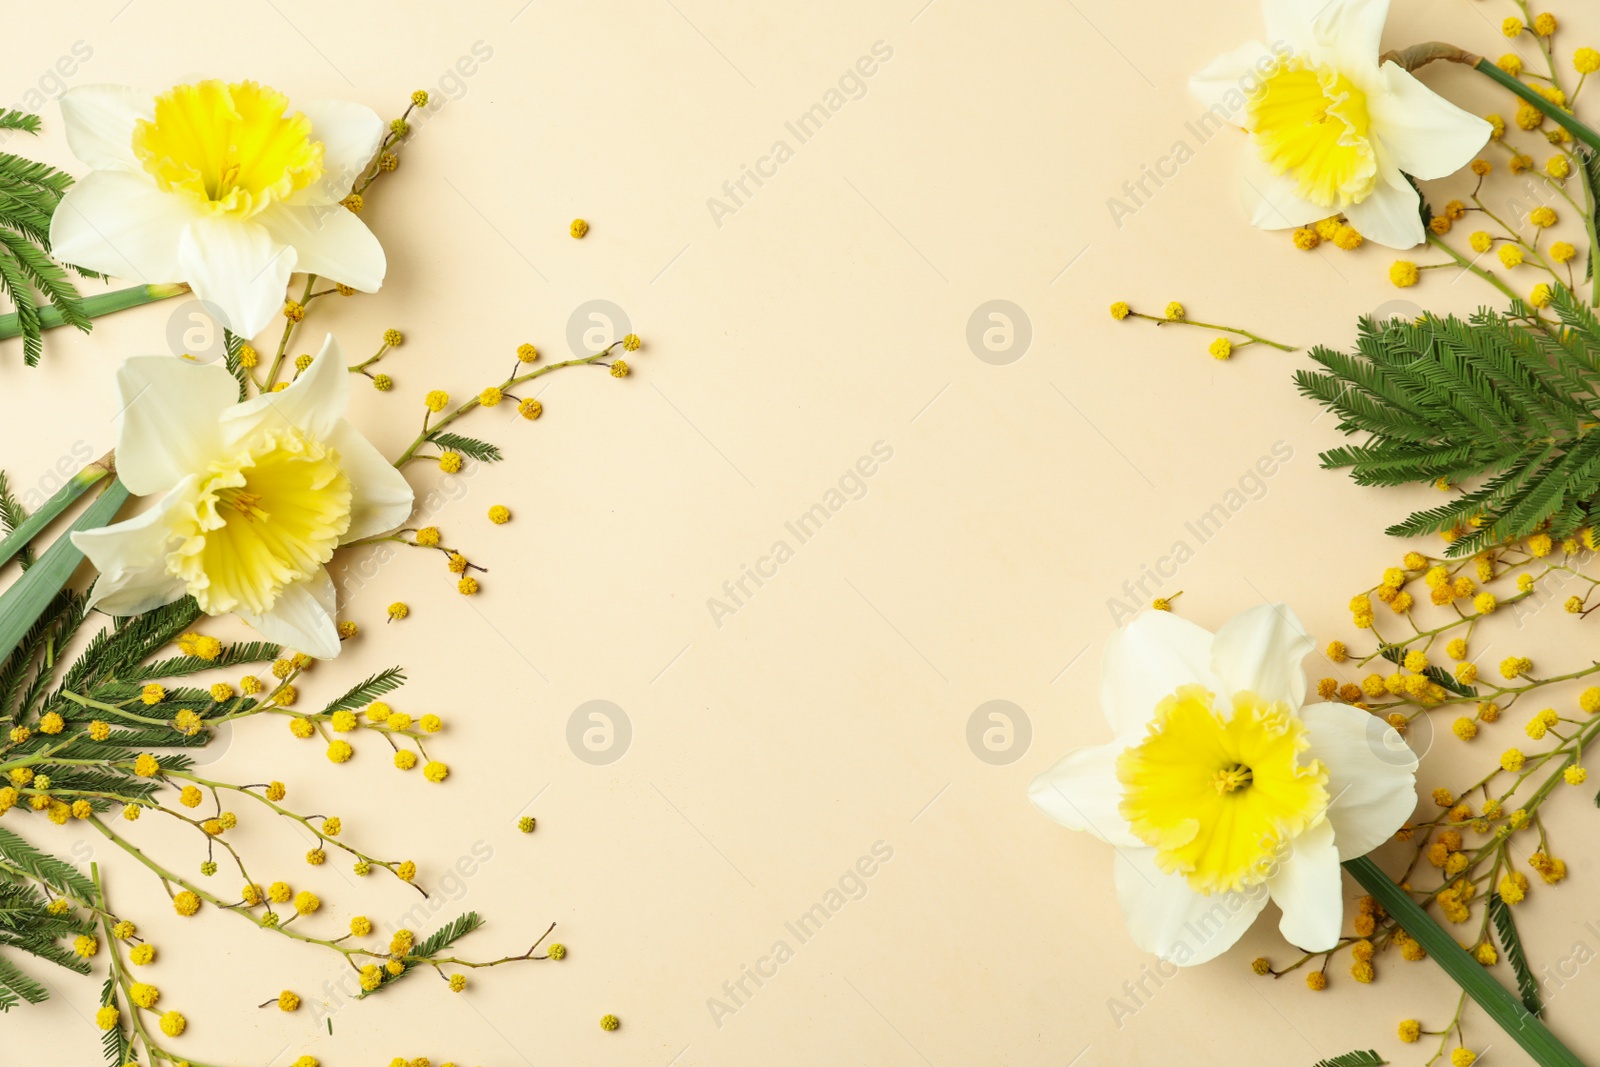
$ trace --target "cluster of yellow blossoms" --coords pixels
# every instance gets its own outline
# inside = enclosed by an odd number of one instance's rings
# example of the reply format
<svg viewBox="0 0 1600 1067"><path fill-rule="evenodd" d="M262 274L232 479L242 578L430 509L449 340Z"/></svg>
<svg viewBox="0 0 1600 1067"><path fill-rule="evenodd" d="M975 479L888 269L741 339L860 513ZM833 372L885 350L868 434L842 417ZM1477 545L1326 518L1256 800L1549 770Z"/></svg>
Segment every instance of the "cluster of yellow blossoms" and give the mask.
<svg viewBox="0 0 1600 1067"><path fill-rule="evenodd" d="M1552 887L1568 878L1567 863L1553 854L1541 810L1561 788L1585 783L1584 751L1600 732L1600 672L1593 659L1570 671L1546 674L1530 656L1513 653L1484 664L1473 657L1473 648L1515 634L1530 617L1555 605L1562 616L1582 617L1590 608L1600 581L1586 572L1600 542L1587 528L1559 543L1543 532L1463 558L1439 558L1412 551L1349 604L1353 626L1371 635L1373 651L1360 655L1342 640L1328 643L1323 654L1338 673L1318 680L1320 698L1347 703L1380 717L1424 752L1441 716L1459 742L1480 744L1489 733L1518 728L1518 739L1500 751L1486 770L1463 789L1433 788L1429 802L1433 814L1408 821L1396 837L1412 844L1410 861L1397 880L1424 908L1433 908L1446 922L1467 928L1462 943L1485 968L1497 965L1502 956L1491 937L1489 897L1515 907L1526 899L1535 880ZM1256 973L1280 975L1322 958L1307 980L1313 991L1327 987L1327 965L1336 951L1351 951L1350 976L1363 984L1376 979L1375 957L1392 947L1404 961L1424 960L1426 953L1371 897L1362 897L1349 935L1333 953L1310 954L1279 970L1257 959ZM1450 1034L1459 1035L1464 992L1455 1017L1443 1031L1425 1031L1415 1019L1400 1023L1399 1036L1408 1043L1427 1033L1441 1036L1441 1057ZM1458 1045L1451 1060L1470 1063L1474 1053ZM1530 714L1517 715L1520 706L1535 701L1541 706Z"/></svg>
<svg viewBox="0 0 1600 1067"><path fill-rule="evenodd" d="M1579 251L1570 240L1551 238L1563 212L1570 210L1577 230L1592 234L1593 195L1581 148L1571 133L1530 103L1515 97L1511 123L1498 113L1485 116L1491 127L1491 150L1504 152L1506 169L1524 183L1499 214L1491 207L1483 186L1495 167L1489 159L1479 158L1469 166L1475 181L1465 200L1453 198L1429 219L1429 244L1448 255L1445 262L1426 264L1397 259L1389 269L1391 283L1404 289L1418 284L1421 271L1445 267L1470 270L1510 297L1519 298L1537 310L1550 306L1557 283L1572 291L1582 279L1573 266ZM1556 61L1553 39L1559 27L1554 16L1544 12L1527 21L1508 17L1503 27L1507 37L1515 39L1531 34L1547 66L1544 72L1525 71L1523 58L1513 51L1501 57L1495 65L1558 108L1570 112L1589 75L1600 69L1600 51L1590 47L1575 48L1565 65ZM1541 140L1542 160L1507 140L1509 126ZM1481 227L1469 230L1465 249L1455 247L1445 238L1471 214L1482 220ZM1527 287L1518 287L1511 279L1530 270L1541 278ZM1574 72L1579 78L1569 95L1563 83ZM1542 202L1529 205L1522 201L1530 192ZM1483 262L1491 253L1499 268ZM1302 246L1300 233L1296 230L1296 244Z"/></svg>
<svg viewBox="0 0 1600 1067"><path fill-rule="evenodd" d="M115 846L135 855L171 888L174 913L189 919L210 908L242 916L260 928L336 951L352 966L363 992L372 992L417 966L432 967L452 993L467 987L465 969L520 960L565 958L567 948L555 943L538 952L550 929L524 954L476 963L440 955L450 942L420 944L411 930L395 930L386 947L365 947L361 942L377 929L371 919L358 915L349 920L347 933L337 938L306 932L304 925L326 909L319 893L281 880L262 882L251 878L246 860L229 842L244 821L225 801L235 797L248 808L290 821L316 838L305 858L310 866L322 866L333 848L349 854L359 877L380 866L405 883L416 885L416 863L378 858L345 841L343 820L337 815L304 815L286 806L288 788L280 781L246 786L204 777L184 761L145 752L106 767L144 785L137 789L109 786L90 794L60 790L47 774L28 762L0 766L0 816L20 804L61 824L72 818L90 821ZM109 720L164 725L196 745L209 739L208 727L257 714L285 715L295 736L308 737L331 730L328 757L345 763L353 749L341 736L363 730L375 731L395 746L395 765L407 770L421 763L426 780L441 783L449 773L444 763L428 758L421 739L443 729L443 720L433 713L415 717L374 699L359 711L338 705L319 713L293 711L301 680L315 661L295 654L270 662L271 687L254 675L200 689L179 690L154 682L137 685L121 704L97 707ZM100 935L80 932L70 940L71 953L83 960L98 958L109 944L112 983L94 1021L103 1030L124 1032L155 1061L183 1062L161 1043L186 1033L188 1018L161 1002L160 989L134 976L156 960L156 947L139 936L135 922L118 916L107 901L96 872L92 893L70 895L48 886L50 914L100 925ZM130 824L148 812L166 816L198 833L206 853L198 871L204 879L218 874L220 857L244 877L236 898L220 893L174 869L96 814L108 804ZM53 712L10 731L10 744L21 744L37 733L117 743L113 726L103 718L79 722ZM189 675L242 662L237 650L208 635L185 631L173 641ZM289 1013L301 1007L301 995L284 989L266 1003ZM518 828L530 833L535 821L527 815ZM305 1056L296 1065L316 1065L315 1057ZM201 693L209 695L212 704L195 703ZM417 750L394 744L402 738Z"/></svg>
<svg viewBox="0 0 1600 1067"><path fill-rule="evenodd" d="M1314 250L1325 242L1344 251L1353 251L1362 247L1365 239L1341 213L1318 221L1310 225L1299 227L1291 231L1291 239L1296 248L1307 251Z"/></svg>

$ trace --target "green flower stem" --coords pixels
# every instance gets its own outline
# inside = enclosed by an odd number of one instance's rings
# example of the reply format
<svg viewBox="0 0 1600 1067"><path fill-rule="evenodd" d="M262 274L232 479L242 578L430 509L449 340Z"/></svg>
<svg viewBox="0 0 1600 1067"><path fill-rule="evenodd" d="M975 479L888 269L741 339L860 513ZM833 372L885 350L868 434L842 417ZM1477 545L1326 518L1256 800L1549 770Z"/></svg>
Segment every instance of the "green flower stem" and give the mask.
<svg viewBox="0 0 1600 1067"><path fill-rule="evenodd" d="M10 587L0 597L0 663L10 657L30 629L69 580L84 557L67 535L63 535ZM114 480L72 525L67 533L98 528L110 523L130 493L119 480Z"/></svg>
<svg viewBox="0 0 1600 1067"><path fill-rule="evenodd" d="M117 991L126 998L130 981L121 963L118 940L112 930L106 911L108 905L100 878L98 863L91 863L91 879L100 908L101 924L110 954L110 975ZM144 1029L139 1014L140 1009L129 998L127 1016L136 1037L143 1044L153 1063L157 1055L156 1047Z"/></svg>
<svg viewBox="0 0 1600 1067"><path fill-rule="evenodd" d="M1264 344L1284 352L1298 351L1298 347L1272 341L1243 328L1210 323L1188 318L1171 319L1130 310L1129 316L1145 319L1161 325L1172 324L1193 326L1200 328L1232 333L1248 338L1248 343Z"/></svg>
<svg viewBox="0 0 1600 1067"><path fill-rule="evenodd" d="M82 312L90 319L174 297L189 292L191 287L182 283L165 283L138 286L97 294L81 300ZM0 340L17 337L22 333L18 313L0 314ZM52 307L41 307L39 311L40 326L45 329L55 328L65 324L60 312Z"/></svg>
<svg viewBox="0 0 1600 1067"><path fill-rule="evenodd" d="M297 822L317 837L319 846L330 844L353 856L394 873L400 863L393 861L386 861L371 855L326 834L310 822L308 818L272 802L264 796L242 786L220 781L211 780L188 772L168 770L163 772L167 777L182 779L214 790L226 790L236 792L260 803L280 816ZM426 898L428 894L424 888L413 881L408 884Z"/></svg>
<svg viewBox="0 0 1600 1067"><path fill-rule="evenodd" d="M1532 27L1536 20L1535 15L1530 9L1527 0L1514 0L1521 14L1526 28L1525 32L1532 36L1546 64L1546 69L1550 72L1548 77L1540 80L1548 80L1555 89L1563 89L1559 68L1556 65L1550 44L1546 38L1533 31Z"/></svg>
<svg viewBox="0 0 1600 1067"><path fill-rule="evenodd" d="M341 943L348 937L323 938L301 933L288 927L298 915L297 911L278 923L258 916L245 905L225 902L195 883L167 869L115 832L96 814L87 820L111 842L156 874L168 886L175 884L189 891L219 910L236 913L262 930L305 943L321 946L339 953L352 968L359 972L362 965L356 961L362 957L374 964L393 958L387 950L379 948L348 947ZM489 967L511 962L547 959L533 954L554 927L554 922L525 954L480 962L475 962L455 957L424 956L407 953L401 960L411 966L426 964L437 966L445 962L464 967ZM197 1067L206 1067L197 1061L190 1061ZM362 991L362 999L371 991Z"/></svg>
<svg viewBox="0 0 1600 1067"><path fill-rule="evenodd" d="M1474 69L1500 85L1539 110L1569 132L1593 151L1600 152L1600 134L1566 110L1553 103L1515 78L1503 71L1490 60L1480 57L1473 57L1476 61L1471 63Z"/></svg>
<svg viewBox="0 0 1600 1067"><path fill-rule="evenodd" d="M399 469L416 457L416 453L435 434L451 424L473 409L481 406L477 397L473 397L458 408L431 425L425 416L423 428L419 435L393 464ZM592 365L609 355L623 343L619 340L597 354L571 359L548 365L522 375L514 375L499 384L498 388L503 392L552 372L569 366Z"/></svg>
<svg viewBox="0 0 1600 1067"><path fill-rule="evenodd" d="M62 690L60 696L84 707L102 711L123 718L155 726L169 726L171 720L138 715L123 708L96 700L69 690Z"/></svg>
<svg viewBox="0 0 1600 1067"><path fill-rule="evenodd" d="M109 452L99 459L87 465L76 474L43 505L15 528L0 542L0 565L7 563L86 491L109 475L114 473L114 453Z"/></svg>
<svg viewBox="0 0 1600 1067"><path fill-rule="evenodd" d="M344 948L332 940L318 938L285 929L283 923L270 923L240 904L232 904L224 901L195 883L167 869L149 857L140 849L124 839L102 821L99 816L92 816L89 820L107 839L155 873L164 883L179 885L219 910L238 914L261 929L281 934L292 939L332 948L348 958L353 954L357 954L381 958L381 953L365 950Z"/></svg>
<svg viewBox="0 0 1600 1067"><path fill-rule="evenodd" d="M265 380L265 390L271 390L276 383L291 340L298 324L296 320L285 317L285 324L278 348ZM302 309L302 321L317 275L308 275L299 302Z"/></svg>
<svg viewBox="0 0 1600 1067"><path fill-rule="evenodd" d="M1446 972L1540 1067L1584 1067L1583 1063L1479 963L1397 885L1367 856L1343 862L1344 869L1393 916L1402 928L1421 945Z"/></svg>
<svg viewBox="0 0 1600 1067"><path fill-rule="evenodd" d="M1509 299L1515 300L1522 299L1501 280L1493 274L1481 268L1461 255L1446 242L1430 231L1427 232L1427 243L1447 253L1461 268L1478 276L1492 285Z"/></svg>
<svg viewBox="0 0 1600 1067"><path fill-rule="evenodd" d="M447 963L474 969L501 965L506 963L548 958L548 956L534 956L535 952L555 928L557 924L553 921L526 952L518 955L501 957L493 960L476 962L452 956L448 957L428 957L422 961L434 965L437 970L440 964Z"/></svg>

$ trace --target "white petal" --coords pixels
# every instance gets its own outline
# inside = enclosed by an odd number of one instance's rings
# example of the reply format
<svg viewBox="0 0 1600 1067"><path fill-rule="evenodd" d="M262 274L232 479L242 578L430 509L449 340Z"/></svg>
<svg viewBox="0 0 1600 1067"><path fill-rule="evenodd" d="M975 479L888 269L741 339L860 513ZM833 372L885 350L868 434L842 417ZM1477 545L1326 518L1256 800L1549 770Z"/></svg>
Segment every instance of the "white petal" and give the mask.
<svg viewBox="0 0 1600 1067"><path fill-rule="evenodd" d="M226 327L246 340L257 335L283 306L287 282L296 265L296 252L275 242L264 227L249 221L210 216L193 220L181 234L178 253L185 279L202 299L217 305Z"/></svg>
<svg viewBox="0 0 1600 1067"><path fill-rule="evenodd" d="M71 533L72 543L84 554L100 573L93 587L89 605L115 616L135 615L176 600L184 595L185 589L181 581L166 574L164 566L168 543L173 539L168 524L169 512L186 497L194 483L193 478L134 518L98 529Z"/></svg>
<svg viewBox="0 0 1600 1067"><path fill-rule="evenodd" d="M261 617L239 612L240 616L268 640L320 659L333 659L341 649L335 623L336 595L332 581L325 570L320 570L312 577L282 590L271 611Z"/></svg>
<svg viewBox="0 0 1600 1067"><path fill-rule="evenodd" d="M178 254L182 231L197 215L182 197L164 193L144 176L122 171L93 171L69 188L52 216L50 234L53 252L60 261L112 276L146 284L176 281L183 276Z"/></svg>
<svg viewBox="0 0 1600 1067"><path fill-rule="evenodd" d="M1384 64L1381 72L1389 91L1369 97L1373 133L1387 162L1418 179L1435 179L1448 176L1469 163L1489 139L1491 124L1445 100L1393 61Z"/></svg>
<svg viewBox="0 0 1600 1067"><path fill-rule="evenodd" d="M1329 0L1263 0L1262 6L1267 38L1273 42L1284 42L1293 52L1307 52L1315 46L1316 42L1313 26L1318 11L1327 4Z"/></svg>
<svg viewBox="0 0 1600 1067"><path fill-rule="evenodd" d="M1308 224L1337 213L1335 209L1314 204L1299 196L1297 184L1289 174L1274 174L1269 166L1260 158L1257 146L1252 140L1247 146L1241 185L1241 201L1254 226L1270 230L1291 228Z"/></svg>
<svg viewBox="0 0 1600 1067"><path fill-rule="evenodd" d="M1077 749L1037 776L1029 786L1029 799L1044 814L1070 829L1087 832L1112 845L1136 850L1144 844L1132 834L1118 809L1123 790L1116 776L1116 759L1126 746L1114 744Z"/></svg>
<svg viewBox="0 0 1600 1067"><path fill-rule="evenodd" d="M1315 646L1295 614L1285 604L1264 604L1246 611L1233 618L1217 632L1212 648L1212 667L1228 693L1250 691L1266 700L1286 703L1296 709L1304 702L1306 685L1302 659Z"/></svg>
<svg viewBox="0 0 1600 1067"><path fill-rule="evenodd" d="M1280 931L1289 942L1305 951L1314 952L1329 950L1338 943L1342 924L1343 891L1339 852L1335 844L1335 829L1324 819L1288 844L1288 852L1267 884L1272 899L1281 909Z"/></svg>
<svg viewBox="0 0 1600 1067"><path fill-rule="evenodd" d="M298 375L287 388L279 392L268 392L233 406L221 415L221 430L225 444L232 445L252 435L259 428L294 427L313 441L327 442L341 422L348 402L349 372L338 341L329 333L321 350L306 371Z"/></svg>
<svg viewBox="0 0 1600 1067"><path fill-rule="evenodd" d="M1367 239L1394 249L1407 249L1424 242L1425 235L1420 216L1420 195L1397 170L1380 168L1379 182L1373 192L1363 201L1349 205L1343 210L1353 226Z"/></svg>
<svg viewBox="0 0 1600 1067"><path fill-rule="evenodd" d="M386 272L386 258L381 245L367 226L343 205L297 206L277 205L255 217L278 244L292 247L297 254L296 269L353 287L364 292L375 292L380 288Z"/></svg>
<svg viewBox="0 0 1600 1067"><path fill-rule="evenodd" d="M1416 805L1415 774L1418 764L1416 756L1393 728L1372 713L1345 704L1319 703L1305 707L1300 714L1308 729L1310 745L1305 758L1321 760L1328 772L1327 788L1331 803L1326 816L1334 830L1340 858L1344 861L1366 854L1389 839L1413 813Z"/></svg>
<svg viewBox="0 0 1600 1067"><path fill-rule="evenodd" d="M217 365L198 365L171 356L143 356L126 359L116 376L122 412L116 454L117 474L134 495L144 496L173 489L186 476L202 471L222 450L217 418L238 400L238 383L226 369Z"/></svg>
<svg viewBox="0 0 1600 1067"><path fill-rule="evenodd" d="M1389 0L1302 0L1306 7L1316 9L1313 15L1313 36L1320 47L1321 56L1329 57L1336 66L1352 74L1358 70L1376 68L1381 50L1381 39L1389 8Z"/></svg>
<svg viewBox="0 0 1600 1067"><path fill-rule="evenodd" d="M1287 42L1295 52L1308 52L1318 62L1330 61L1341 67L1376 66L1390 0L1264 0L1263 7L1269 40Z"/></svg>
<svg viewBox="0 0 1600 1067"><path fill-rule="evenodd" d="M362 105L344 101L323 99L309 102L298 107L311 121L313 138L324 144L323 175L318 182L298 192L289 202L295 204L335 204L349 194L356 179L371 161L385 133L385 124L376 112Z"/></svg>
<svg viewBox="0 0 1600 1067"><path fill-rule="evenodd" d="M347 542L388 532L402 526L409 517L414 505L414 492L405 477L349 422L341 420L325 442L338 454L340 466L349 477L352 489L352 520L343 540Z"/></svg>
<svg viewBox="0 0 1600 1067"><path fill-rule="evenodd" d="M95 84L68 89L61 98L64 129L69 147L77 158L96 170L109 169L138 170L141 166L133 151L132 144L136 120L154 118L154 97L149 93L128 87L108 84Z"/></svg>
<svg viewBox="0 0 1600 1067"><path fill-rule="evenodd" d="M1102 658L1102 705L1105 716L1118 737L1139 737L1153 717L1158 702L1182 685L1199 684L1216 694L1221 692L1219 681L1211 668L1212 635L1198 625L1169 612L1146 611L1108 638Z"/></svg>
<svg viewBox="0 0 1600 1067"><path fill-rule="evenodd" d="M1184 967L1212 960L1237 942L1266 904L1269 896L1264 886L1256 886L1253 891L1202 895L1192 890L1182 876L1165 874L1155 863L1155 849L1118 849L1115 864L1115 887L1126 922L1135 942L1146 950Z"/></svg>
<svg viewBox="0 0 1600 1067"><path fill-rule="evenodd" d="M1259 85L1262 66L1269 66L1275 59L1271 50L1260 41L1252 40L1227 53L1221 54L1189 80L1190 93L1206 108L1222 107L1232 125L1241 125L1244 116L1243 101Z"/></svg>

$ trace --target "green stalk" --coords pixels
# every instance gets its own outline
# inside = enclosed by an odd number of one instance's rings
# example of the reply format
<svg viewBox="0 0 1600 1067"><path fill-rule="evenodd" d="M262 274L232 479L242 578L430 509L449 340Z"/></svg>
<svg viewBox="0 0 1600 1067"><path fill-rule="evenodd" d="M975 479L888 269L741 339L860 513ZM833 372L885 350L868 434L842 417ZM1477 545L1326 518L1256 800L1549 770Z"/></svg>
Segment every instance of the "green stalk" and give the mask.
<svg viewBox="0 0 1600 1067"><path fill-rule="evenodd" d="M1342 863L1346 871L1371 894L1450 976L1540 1067L1584 1067L1584 1063L1556 1038L1540 1019L1528 1012L1519 999L1498 982L1458 943L1453 935L1441 927L1369 858L1364 856Z"/></svg>
<svg viewBox="0 0 1600 1067"><path fill-rule="evenodd" d="M72 525L67 533L57 539L32 567L0 596L0 663L9 658L52 600L67 583L84 556L71 541L70 532L94 529L107 525L130 494L119 480L114 480Z"/></svg>
<svg viewBox="0 0 1600 1067"><path fill-rule="evenodd" d="M1386 61L1393 61L1408 71L1413 71L1431 62L1442 60L1470 66L1542 112L1595 152L1600 152L1600 134L1577 118L1570 112L1554 104L1516 78L1503 71L1492 61L1450 44L1434 41L1386 52L1380 58Z"/></svg>
<svg viewBox="0 0 1600 1067"><path fill-rule="evenodd" d="M140 285L95 295L81 299L81 309L87 317L94 318L187 293L191 288L182 282ZM0 314L0 340L21 336L21 328L18 313ZM65 324L59 311L53 307L39 308L40 327L48 330Z"/></svg>
<svg viewBox="0 0 1600 1067"><path fill-rule="evenodd" d="M1558 106L1504 71L1486 58L1479 58L1472 64L1475 69L1541 111L1583 143L1593 152L1600 152L1600 134L1563 108Z"/></svg>
<svg viewBox="0 0 1600 1067"><path fill-rule="evenodd" d="M0 541L0 567L9 562L36 536L87 490L113 472L113 453L108 453L78 472L42 506Z"/></svg>

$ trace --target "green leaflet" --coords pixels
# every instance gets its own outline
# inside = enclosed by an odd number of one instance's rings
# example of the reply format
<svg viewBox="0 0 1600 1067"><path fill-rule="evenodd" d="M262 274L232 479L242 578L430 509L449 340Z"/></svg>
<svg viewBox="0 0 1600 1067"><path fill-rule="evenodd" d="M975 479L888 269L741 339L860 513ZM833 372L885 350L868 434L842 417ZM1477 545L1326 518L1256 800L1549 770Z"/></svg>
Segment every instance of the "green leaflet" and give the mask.
<svg viewBox="0 0 1600 1067"><path fill-rule="evenodd" d="M0 291L14 304L15 333L23 336L25 361L31 366L38 362L42 352L42 302L63 322L87 332L91 324L66 270L49 257L49 228L52 215L72 180L64 171L8 153L0 153ZM12 110L0 112L0 128L38 133L39 117Z"/></svg>
<svg viewBox="0 0 1600 1067"><path fill-rule="evenodd" d="M80 899L89 899L93 892L91 884L76 868L37 848L10 831L0 828L0 861L4 861L8 866L22 870L38 882L49 886L58 893L74 895Z"/></svg>
<svg viewBox="0 0 1600 1067"><path fill-rule="evenodd" d="M476 911L467 911L416 944L413 953L422 957L433 956L483 925L484 921ZM359 999L385 988L402 979L416 967L416 963L407 963L399 974L391 976L385 975L382 983L374 990L361 992Z"/></svg>
<svg viewBox="0 0 1600 1067"><path fill-rule="evenodd" d="M1309 354L1323 369L1296 372L1298 390L1339 417L1339 429L1361 440L1321 454L1324 467L1349 470L1357 484L1377 486L1445 482L1465 489L1438 506L1418 511L1387 529L1394 536L1414 536L1456 529L1467 530L1446 551L1456 557L1545 529L1558 538L1590 524L1600 504L1600 428L1600 320L1565 287L1556 286L1551 305L1563 328L1538 325L1534 309L1518 300L1506 314L1483 308L1468 320L1424 314L1418 321L1361 319L1355 352L1316 348Z"/></svg>
<svg viewBox="0 0 1600 1067"><path fill-rule="evenodd" d="M1377 1054L1375 1050L1358 1050L1318 1061L1313 1067L1379 1067L1388 1063Z"/></svg>
<svg viewBox="0 0 1600 1067"><path fill-rule="evenodd" d="M1476 698L1478 694L1474 687L1462 684L1453 674L1437 666L1429 665L1422 673L1431 681L1457 696L1469 698ZM1400 645L1388 645L1380 649L1381 657L1398 666L1403 664L1408 649Z"/></svg>
<svg viewBox="0 0 1600 1067"><path fill-rule="evenodd" d="M362 707L371 703L379 697L400 687L406 679L403 670L398 667L390 667L362 681L322 709L322 714L329 714L336 711Z"/></svg>
<svg viewBox="0 0 1600 1067"><path fill-rule="evenodd" d="M1527 1010L1536 1016L1542 1015L1543 1007L1537 980L1528 964L1523 946L1510 907L1500 896L1498 892L1492 892L1488 901L1488 911L1496 930L1498 939L1517 980L1520 997Z"/></svg>
<svg viewBox="0 0 1600 1067"><path fill-rule="evenodd" d="M497 446L483 441L449 432L441 431L430 435L428 439L443 449L456 451L482 462L498 462L503 458L503 454Z"/></svg>

